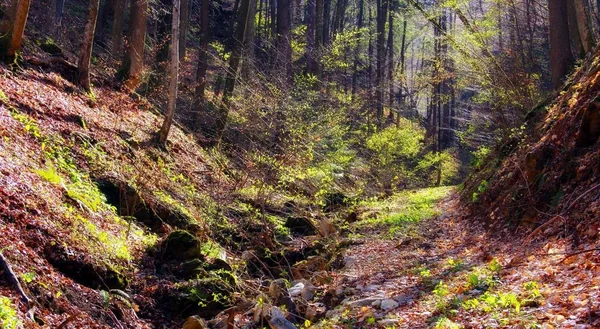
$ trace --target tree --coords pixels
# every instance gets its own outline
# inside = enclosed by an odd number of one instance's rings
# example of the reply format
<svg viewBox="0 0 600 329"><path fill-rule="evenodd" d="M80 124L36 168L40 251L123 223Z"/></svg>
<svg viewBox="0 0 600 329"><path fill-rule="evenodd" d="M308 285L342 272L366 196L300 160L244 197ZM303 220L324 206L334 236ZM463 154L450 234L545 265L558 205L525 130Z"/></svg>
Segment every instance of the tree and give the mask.
<svg viewBox="0 0 600 329"><path fill-rule="evenodd" d="M283 82L285 86L291 78L291 59L292 55L291 40L291 15L290 0L277 0L277 45L276 64L275 69L283 71Z"/></svg>
<svg viewBox="0 0 600 329"><path fill-rule="evenodd" d="M111 33L111 50L113 54L120 54L122 49L123 32L124 14L125 14L126 0L115 0L114 7L114 13L112 26Z"/></svg>
<svg viewBox="0 0 600 329"><path fill-rule="evenodd" d="M23 38L29 11L30 4L30 0L13 0L10 4L8 10L8 21L5 23L0 32L3 36L0 36L0 57L7 61L12 61L15 57L16 53L20 50Z"/></svg>
<svg viewBox="0 0 600 329"><path fill-rule="evenodd" d="M91 90L90 75L90 65L93 49L94 37L98 15L100 0L90 0L89 4L88 17L84 30L84 34L78 62L78 70L80 82L83 88L88 92Z"/></svg>
<svg viewBox="0 0 600 329"><path fill-rule="evenodd" d="M209 11L211 0L202 0L201 4L200 31L200 38L199 55L197 73L196 81L198 82L195 91L195 99L194 106L197 119L200 112L200 108L204 106L205 100L205 91L207 84L207 79L206 75L208 66L208 55L209 33L209 28L210 24L209 17Z"/></svg>
<svg viewBox="0 0 600 329"><path fill-rule="evenodd" d="M585 0L573 0L574 5L575 9L577 26L585 54L589 53L594 50L595 42L593 32L588 16L588 9Z"/></svg>
<svg viewBox="0 0 600 329"><path fill-rule="evenodd" d="M125 85L132 89L136 88L140 81L143 70L144 51L146 31L146 21L148 5L147 0L132 0L130 10L130 18L126 53L118 76L125 81Z"/></svg>
<svg viewBox="0 0 600 329"><path fill-rule="evenodd" d="M388 0L377 0L377 57L376 80L376 92L377 110L376 114L378 127L381 129L383 126L384 104L384 75L385 65L384 66L385 59L385 27L388 17L387 13L388 7Z"/></svg>
<svg viewBox="0 0 600 329"><path fill-rule="evenodd" d="M238 22L234 40L235 45L233 47L229 62L229 67L225 81L225 85L223 93L222 100L216 120L215 130L213 138L213 144L217 143L220 141L227 122L229 106L230 106L240 63L246 39L246 32L249 25L254 21L254 17L249 17L250 10L250 6L254 4L255 6L255 0L241 0L238 18Z"/></svg>
<svg viewBox="0 0 600 329"><path fill-rule="evenodd" d="M181 61L183 61L185 57L186 53L187 45L187 36L189 28L190 20L190 0L181 0L181 5L180 3L181 9L180 29L179 44L179 56Z"/></svg>
<svg viewBox="0 0 600 329"><path fill-rule="evenodd" d="M167 110L163 124L159 133L159 142L162 144L166 143L173 120L176 107L178 79L179 63L179 44L180 22L180 0L173 0L172 21L172 29L170 53L169 72L168 102L167 106Z"/></svg>
<svg viewBox="0 0 600 329"><path fill-rule="evenodd" d="M569 29L567 11L567 0L548 0L550 35L550 59L552 82L554 89L560 88L566 76L574 65L574 61L570 46Z"/></svg>

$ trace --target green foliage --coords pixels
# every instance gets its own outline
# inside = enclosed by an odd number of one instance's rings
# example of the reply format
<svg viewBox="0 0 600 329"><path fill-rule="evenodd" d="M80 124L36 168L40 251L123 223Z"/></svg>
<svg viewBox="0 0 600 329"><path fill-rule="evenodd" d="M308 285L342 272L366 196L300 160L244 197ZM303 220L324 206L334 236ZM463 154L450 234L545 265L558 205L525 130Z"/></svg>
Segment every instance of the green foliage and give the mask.
<svg viewBox="0 0 600 329"><path fill-rule="evenodd" d="M488 156L491 152L490 148L486 146L480 146L476 151L472 152L473 158L471 164L475 169L477 169L481 167Z"/></svg>
<svg viewBox="0 0 600 329"><path fill-rule="evenodd" d="M380 164L384 166L400 160L405 160L415 156L420 152L422 146L421 142L424 138L424 130L414 123L406 119L401 119L401 124L397 127L389 127L379 132L374 134L367 139L366 144L367 148L375 153Z"/></svg>
<svg viewBox="0 0 600 329"><path fill-rule="evenodd" d="M18 317L17 312L11 300L7 297L1 296L0 299L0 324L3 329L16 329L22 327L22 323Z"/></svg>
<svg viewBox="0 0 600 329"><path fill-rule="evenodd" d="M516 294L512 293L493 293L488 291L478 298L470 299L463 302L463 307L468 310L476 310L481 311L485 313L489 313L496 310L505 310L514 309L515 313L520 313L521 304Z"/></svg>
<svg viewBox="0 0 600 329"><path fill-rule="evenodd" d="M447 185L454 181L458 177L459 162L450 151L446 151L438 153L430 152L424 155L419 161L416 167L416 171L428 175L428 182L435 182L439 170L441 170L441 185Z"/></svg>
<svg viewBox="0 0 600 329"><path fill-rule="evenodd" d="M483 180L479 185L476 192L473 192L472 198L472 202L475 203L479 200L479 196L483 193L487 191L488 187L488 182L487 180Z"/></svg>
<svg viewBox="0 0 600 329"><path fill-rule="evenodd" d="M444 316L439 318L434 322L433 328L438 329L460 329L461 327L456 323Z"/></svg>

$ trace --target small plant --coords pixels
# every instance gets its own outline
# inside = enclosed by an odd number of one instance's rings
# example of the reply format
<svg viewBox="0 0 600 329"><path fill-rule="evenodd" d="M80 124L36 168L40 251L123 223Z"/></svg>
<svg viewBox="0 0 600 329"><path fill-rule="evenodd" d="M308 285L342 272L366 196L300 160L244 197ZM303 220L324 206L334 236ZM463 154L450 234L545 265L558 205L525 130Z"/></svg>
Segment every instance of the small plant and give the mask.
<svg viewBox="0 0 600 329"><path fill-rule="evenodd" d="M449 258L447 262L450 267L450 271L455 272L461 271L464 267L464 263L460 259L456 260L452 258Z"/></svg>
<svg viewBox="0 0 600 329"><path fill-rule="evenodd" d="M535 281L531 281L524 283L524 289L527 291L530 298L535 300L536 299L542 298L542 295L539 289L539 284Z"/></svg>
<svg viewBox="0 0 600 329"><path fill-rule="evenodd" d="M487 180L483 180L479 185L476 192L473 192L472 198L472 202L475 203L479 200L479 196L483 193L487 191L488 187L488 182Z"/></svg>
<svg viewBox="0 0 600 329"><path fill-rule="evenodd" d="M9 298L5 297L0 297L0 327L4 329L14 329L21 328L22 324L17 315L17 312L13 304Z"/></svg>
<svg viewBox="0 0 600 329"><path fill-rule="evenodd" d="M472 273L468 275L467 279L467 283L468 287L474 289L478 288L481 284L482 283L478 274L476 273Z"/></svg>
<svg viewBox="0 0 600 329"><path fill-rule="evenodd" d="M440 280L435 287L433 291L434 294L439 297L443 297L447 296L450 292L448 285L447 285L441 280Z"/></svg>
<svg viewBox="0 0 600 329"><path fill-rule="evenodd" d="M496 258L493 258L489 263L487 267L488 269L489 270L494 273L497 274L502 270L502 266Z"/></svg>
<svg viewBox="0 0 600 329"><path fill-rule="evenodd" d="M20 275L21 279L27 284L29 284L33 282L35 278L36 274L32 272L28 272Z"/></svg>
<svg viewBox="0 0 600 329"><path fill-rule="evenodd" d="M460 329L461 327L456 323L446 317L441 317L436 320L436 321L433 327L436 329Z"/></svg>

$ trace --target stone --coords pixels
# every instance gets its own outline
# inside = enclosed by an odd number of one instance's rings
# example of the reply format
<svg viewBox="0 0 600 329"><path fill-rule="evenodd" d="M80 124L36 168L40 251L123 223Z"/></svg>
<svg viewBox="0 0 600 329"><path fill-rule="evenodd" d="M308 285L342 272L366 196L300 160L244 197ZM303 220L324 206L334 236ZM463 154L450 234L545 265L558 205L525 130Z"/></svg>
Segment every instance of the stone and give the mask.
<svg viewBox="0 0 600 329"><path fill-rule="evenodd" d="M396 308L400 305L395 300L391 299L385 299L381 301L380 308L383 310L388 311Z"/></svg>
<svg viewBox="0 0 600 329"><path fill-rule="evenodd" d="M350 268L354 266L358 261L358 257L354 256L346 256L345 258L344 256L344 261L345 267Z"/></svg>
<svg viewBox="0 0 600 329"><path fill-rule="evenodd" d="M315 226L311 220L307 218L301 217L288 217L284 225L293 233L301 235L315 235L317 231Z"/></svg>
<svg viewBox="0 0 600 329"><path fill-rule="evenodd" d="M290 296L293 297L297 297L301 295L305 287L304 283L300 282L299 282L288 290Z"/></svg>
<svg viewBox="0 0 600 329"><path fill-rule="evenodd" d="M165 240L162 245L163 256L168 257L172 257L180 261L189 260L196 258L200 259L204 258L201 251L201 243L195 236L186 231L180 230L176 230L169 235Z"/></svg>
<svg viewBox="0 0 600 329"><path fill-rule="evenodd" d="M183 325L182 329L206 329L207 327L204 321L204 320L197 316L189 316Z"/></svg>

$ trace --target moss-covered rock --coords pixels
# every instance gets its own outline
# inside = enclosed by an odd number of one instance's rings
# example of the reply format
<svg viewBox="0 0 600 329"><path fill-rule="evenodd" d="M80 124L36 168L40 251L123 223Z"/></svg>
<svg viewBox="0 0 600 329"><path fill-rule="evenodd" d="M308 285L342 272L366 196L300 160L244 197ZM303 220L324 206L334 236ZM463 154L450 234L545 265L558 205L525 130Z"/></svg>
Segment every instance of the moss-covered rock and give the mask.
<svg viewBox="0 0 600 329"><path fill-rule="evenodd" d="M201 243L195 236L188 232L183 230L176 230L169 235L162 244L162 252L164 257L172 257L180 261L196 259L204 259L201 250Z"/></svg>

